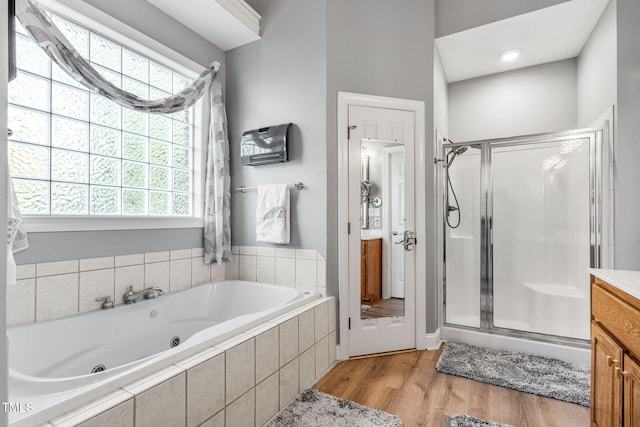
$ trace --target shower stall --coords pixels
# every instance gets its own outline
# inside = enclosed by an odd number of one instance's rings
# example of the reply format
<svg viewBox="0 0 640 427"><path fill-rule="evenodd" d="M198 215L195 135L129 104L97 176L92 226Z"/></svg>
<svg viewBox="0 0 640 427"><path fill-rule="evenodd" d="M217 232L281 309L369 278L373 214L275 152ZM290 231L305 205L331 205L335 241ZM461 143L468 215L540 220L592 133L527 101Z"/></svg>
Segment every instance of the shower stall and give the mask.
<svg viewBox="0 0 640 427"><path fill-rule="evenodd" d="M444 143L441 148L441 161L442 247L443 317L445 327L513 338L585 348L590 337L589 267L599 267L600 254L601 178L601 130L586 129L557 133L459 143Z"/></svg>

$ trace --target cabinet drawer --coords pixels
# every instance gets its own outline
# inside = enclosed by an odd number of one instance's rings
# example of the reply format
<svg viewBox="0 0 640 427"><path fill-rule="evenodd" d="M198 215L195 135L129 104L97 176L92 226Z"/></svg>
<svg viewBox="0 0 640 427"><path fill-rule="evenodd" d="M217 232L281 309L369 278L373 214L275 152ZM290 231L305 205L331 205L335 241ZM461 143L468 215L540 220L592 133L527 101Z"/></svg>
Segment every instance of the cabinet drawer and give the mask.
<svg viewBox="0 0 640 427"><path fill-rule="evenodd" d="M611 333L615 338L635 356L640 358L640 312L634 307L597 285L592 285L592 314L595 320Z"/></svg>

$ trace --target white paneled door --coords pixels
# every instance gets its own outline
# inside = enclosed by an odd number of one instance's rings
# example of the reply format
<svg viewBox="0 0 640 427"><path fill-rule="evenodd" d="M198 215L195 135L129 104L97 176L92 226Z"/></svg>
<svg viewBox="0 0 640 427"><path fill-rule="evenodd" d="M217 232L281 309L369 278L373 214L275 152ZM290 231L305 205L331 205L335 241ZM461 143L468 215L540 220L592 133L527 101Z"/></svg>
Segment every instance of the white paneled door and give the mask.
<svg viewBox="0 0 640 427"><path fill-rule="evenodd" d="M411 239L415 230L415 112L407 110L349 105L348 110L349 135L348 140L348 205L350 230L348 242L349 308L349 355L353 356L416 348L415 317L415 243ZM370 249L366 255L363 250L365 240L376 240L381 243L381 252ZM362 295L364 285L374 288L379 285L381 299ZM382 292L383 282L393 281L384 285L392 291Z"/></svg>

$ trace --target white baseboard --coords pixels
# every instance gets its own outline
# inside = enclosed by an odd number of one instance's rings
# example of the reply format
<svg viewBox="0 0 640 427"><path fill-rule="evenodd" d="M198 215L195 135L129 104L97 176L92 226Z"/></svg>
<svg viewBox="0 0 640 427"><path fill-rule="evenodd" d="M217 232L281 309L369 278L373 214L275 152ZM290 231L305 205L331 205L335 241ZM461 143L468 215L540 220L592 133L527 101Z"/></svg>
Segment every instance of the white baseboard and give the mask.
<svg viewBox="0 0 640 427"><path fill-rule="evenodd" d="M425 335L425 339L426 347L427 350L435 350L439 349L442 343L440 327L435 332L428 334Z"/></svg>

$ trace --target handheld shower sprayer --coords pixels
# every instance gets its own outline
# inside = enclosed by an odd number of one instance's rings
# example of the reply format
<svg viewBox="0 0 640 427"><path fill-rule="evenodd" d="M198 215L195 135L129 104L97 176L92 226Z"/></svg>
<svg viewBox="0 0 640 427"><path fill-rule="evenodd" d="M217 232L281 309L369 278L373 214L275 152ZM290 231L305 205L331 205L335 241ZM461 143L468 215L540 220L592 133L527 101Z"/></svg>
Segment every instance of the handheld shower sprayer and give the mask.
<svg viewBox="0 0 640 427"><path fill-rule="evenodd" d="M460 146L451 150L447 155L448 159L446 164L445 167L450 167L454 160L457 156L462 154L468 150L468 146Z"/></svg>

